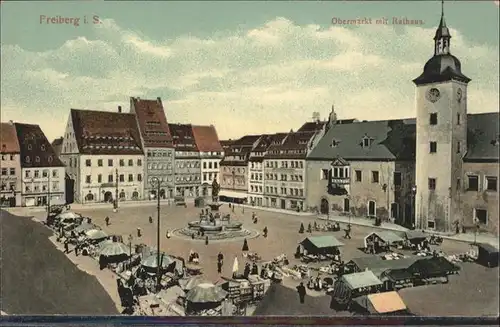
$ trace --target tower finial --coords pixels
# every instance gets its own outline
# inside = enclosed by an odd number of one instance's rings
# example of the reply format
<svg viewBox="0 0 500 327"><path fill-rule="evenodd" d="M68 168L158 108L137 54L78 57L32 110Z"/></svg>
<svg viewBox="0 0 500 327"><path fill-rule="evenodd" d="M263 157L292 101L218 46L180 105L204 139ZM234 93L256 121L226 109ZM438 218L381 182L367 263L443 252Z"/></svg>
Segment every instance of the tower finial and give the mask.
<svg viewBox="0 0 500 327"><path fill-rule="evenodd" d="M444 17L444 0L441 0L442 4L442 13L441 17Z"/></svg>

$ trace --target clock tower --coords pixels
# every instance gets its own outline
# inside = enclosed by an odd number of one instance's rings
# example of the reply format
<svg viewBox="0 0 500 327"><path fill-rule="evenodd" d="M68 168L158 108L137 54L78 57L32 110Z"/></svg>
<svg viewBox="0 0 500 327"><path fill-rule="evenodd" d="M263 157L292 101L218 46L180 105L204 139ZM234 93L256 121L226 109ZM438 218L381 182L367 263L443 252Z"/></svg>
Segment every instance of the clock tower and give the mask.
<svg viewBox="0 0 500 327"><path fill-rule="evenodd" d="M441 17L434 39L434 54L425 65L422 74L413 81L416 86L416 172L414 193L415 205L414 210L415 228L420 229L434 229L438 231L450 231L455 221L462 221L460 206L460 197L462 170L462 160L467 150L467 85L471 80L461 72L461 62L451 54L451 36L444 17L443 1Z"/></svg>

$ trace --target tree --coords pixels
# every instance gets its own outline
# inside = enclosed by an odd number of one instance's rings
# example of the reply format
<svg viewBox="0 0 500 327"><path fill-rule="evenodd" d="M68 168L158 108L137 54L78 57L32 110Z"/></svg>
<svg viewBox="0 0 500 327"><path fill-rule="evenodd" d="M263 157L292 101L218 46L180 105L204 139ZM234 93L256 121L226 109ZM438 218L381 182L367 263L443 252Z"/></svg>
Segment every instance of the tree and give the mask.
<svg viewBox="0 0 500 327"><path fill-rule="evenodd" d="M242 251L249 251L249 248L248 243L246 238L245 237L242 249Z"/></svg>
<svg viewBox="0 0 500 327"><path fill-rule="evenodd" d="M302 222L299 229L299 233L304 233L305 228L304 227L303 223Z"/></svg>

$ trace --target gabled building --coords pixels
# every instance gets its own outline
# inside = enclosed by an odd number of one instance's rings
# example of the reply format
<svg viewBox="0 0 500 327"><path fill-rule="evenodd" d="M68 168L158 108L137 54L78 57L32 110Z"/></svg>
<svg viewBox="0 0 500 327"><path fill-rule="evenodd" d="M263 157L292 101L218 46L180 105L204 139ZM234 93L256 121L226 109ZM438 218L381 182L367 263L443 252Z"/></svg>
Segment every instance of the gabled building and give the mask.
<svg viewBox="0 0 500 327"><path fill-rule="evenodd" d="M196 197L201 195L201 163L200 154L194 137L192 125L188 124L169 124L169 128L173 138L175 153L175 166L174 170L175 174L175 196L190 197Z"/></svg>
<svg viewBox="0 0 500 327"><path fill-rule="evenodd" d="M12 121L6 123L1 123L0 132L0 147L1 160L0 164L1 170L0 182L1 186L0 191L0 206L10 207L21 206L22 174L21 167L20 148L15 127Z"/></svg>
<svg viewBox="0 0 500 327"><path fill-rule="evenodd" d="M85 203L124 201L135 201L144 199L144 155L139 131L135 115L130 113L123 113L121 107L118 107L118 112L71 109L66 127L62 148L61 157L67 168L68 177L74 181L75 195L74 199L78 202Z"/></svg>
<svg viewBox="0 0 500 327"><path fill-rule="evenodd" d="M172 138L167 120L161 99L152 100L130 97L130 112L134 114L139 128L142 145L145 154L144 177L144 190L146 199L155 199L158 192L158 186L154 184L153 180L158 180L160 184L159 196L161 199L172 198L174 194L175 183L174 182L174 164L175 153Z"/></svg>
<svg viewBox="0 0 500 327"><path fill-rule="evenodd" d="M222 201L234 203L244 203L248 201L248 161L251 152L258 143L258 142L262 135L248 135L236 140L227 142L227 141L220 142L227 148L224 148L224 158L220 164L220 182L221 190L218 198Z"/></svg>
<svg viewBox="0 0 500 327"><path fill-rule="evenodd" d="M323 133L323 129L318 127L318 129L296 132L291 131L282 139L277 137L274 141L268 148L264 158L264 206L269 207L301 211L305 209L306 190L305 186L306 178L306 156L314 146Z"/></svg>
<svg viewBox="0 0 500 327"><path fill-rule="evenodd" d="M53 149L57 156L59 156L61 152L63 140L64 140L63 137L61 137L53 140L51 144Z"/></svg>
<svg viewBox="0 0 500 327"><path fill-rule="evenodd" d="M66 203L65 190L65 167L54 151L50 143L41 129L38 125L15 123L15 127L20 149L22 177L21 198L21 206L41 206L60 205Z"/></svg>
<svg viewBox="0 0 500 327"><path fill-rule="evenodd" d="M207 126L198 126L194 125L192 127L195 140L200 155L201 163L201 187L202 185L201 195L205 197L212 195L212 184L215 179L220 185L219 174L220 169L219 165L224 155L223 149L219 141L216 129L213 125Z"/></svg>
<svg viewBox="0 0 500 327"><path fill-rule="evenodd" d="M257 144L250 153L248 164L248 202L253 205L258 206L263 206L264 204L264 162L264 157L266 154L269 147L281 143L287 135L287 133L276 133L278 134L266 135L262 135Z"/></svg>

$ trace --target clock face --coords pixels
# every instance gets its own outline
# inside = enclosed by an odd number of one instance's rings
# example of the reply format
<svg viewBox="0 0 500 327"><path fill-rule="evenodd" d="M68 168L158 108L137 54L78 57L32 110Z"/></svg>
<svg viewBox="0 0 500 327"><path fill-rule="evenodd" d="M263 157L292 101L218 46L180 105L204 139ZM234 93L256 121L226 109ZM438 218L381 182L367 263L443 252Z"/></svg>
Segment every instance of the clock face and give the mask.
<svg viewBox="0 0 500 327"><path fill-rule="evenodd" d="M433 103L439 100L440 96L440 91L436 88L432 88L428 91L428 95L427 96L429 101Z"/></svg>
<svg viewBox="0 0 500 327"><path fill-rule="evenodd" d="M457 98L458 102L461 102L463 96L462 91L463 90L459 89L457 91Z"/></svg>

